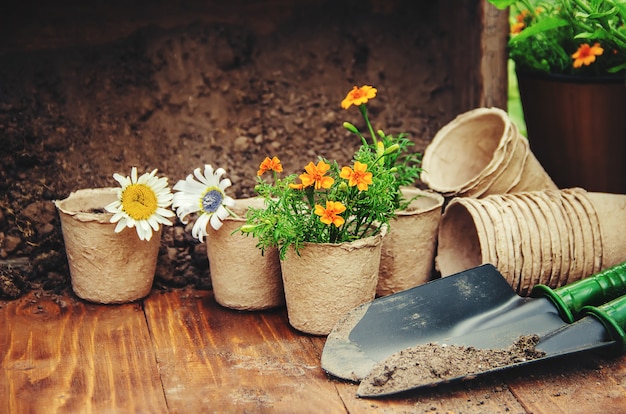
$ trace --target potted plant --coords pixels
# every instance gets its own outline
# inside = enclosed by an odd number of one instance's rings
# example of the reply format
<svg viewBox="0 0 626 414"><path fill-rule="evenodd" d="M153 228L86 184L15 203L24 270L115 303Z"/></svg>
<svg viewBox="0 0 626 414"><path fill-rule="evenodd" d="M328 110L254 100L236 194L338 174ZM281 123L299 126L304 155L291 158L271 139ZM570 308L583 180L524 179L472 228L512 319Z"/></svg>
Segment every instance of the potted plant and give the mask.
<svg viewBox="0 0 626 414"><path fill-rule="evenodd" d="M114 178L121 186L117 188L82 189L72 193L65 199L55 201L60 217L73 290L79 297L89 301L109 304L130 302L144 297L149 294L154 279L162 230L161 225L171 225L170 217L175 215L170 209L172 198L167 178L156 176L157 170L138 176L137 170L134 166L129 177L114 173Z"/></svg>
<svg viewBox="0 0 626 414"><path fill-rule="evenodd" d="M580 186L593 191L626 192L626 168L623 160L626 155L626 116L626 0L538 0L488 0L499 9L511 7L511 33L508 45L510 57L515 63L524 115L531 147L540 162L560 187Z"/></svg>
<svg viewBox="0 0 626 414"><path fill-rule="evenodd" d="M367 86L360 88L353 87L341 104L345 110L353 106L357 107L370 137L369 142L356 126L348 122L344 122L343 126L361 139L363 145L376 152L377 148L398 148L383 158L384 167L395 173L395 179L390 190L394 196L393 201L396 214L392 221L382 245L380 271L376 292L378 296L383 296L411 288L429 281L433 275L437 234L444 198L436 192L417 189L414 185L420 179L422 155L418 152L412 152L411 147L415 145L407 138L407 134L401 133L395 136L380 129L375 132L369 117L367 107L368 101L375 98L377 89Z"/></svg>
<svg viewBox="0 0 626 414"><path fill-rule="evenodd" d="M269 249L264 256L258 254L255 240L241 235L237 230L245 221L244 216L250 206L262 207L263 201L257 198L234 199L227 195L226 191L232 184L229 178L222 178L227 172L222 168L215 169L208 163L203 169L197 168L183 180L179 180L174 186L173 207L182 223L186 224L188 216L195 215L195 220L191 233L201 243L206 239L206 246L213 292L216 301L221 305L232 309L252 311L266 309L279 306L285 303L277 249Z"/></svg>
<svg viewBox="0 0 626 414"><path fill-rule="evenodd" d="M352 124L343 124L347 129L361 137L362 144L354 156L351 165L339 166L337 162L321 157L305 166L302 174L295 173L282 177L283 165L278 157L265 158L258 171L256 190L265 203L264 208L250 208L241 232L255 236L261 251L277 247L280 256L286 303L290 324L300 331L320 335L328 334L341 315L358 305L374 298L378 281L382 242L390 221L401 206L410 201L401 197L400 186L408 182L407 174L417 174L415 167L398 161L407 159L403 154L409 144L403 135L395 138L380 132L376 135L365 116L373 141L369 143ZM342 105L345 109L354 104L366 115L365 103L376 95L376 89L368 85L351 90ZM271 174L271 179L265 180L266 173Z"/></svg>

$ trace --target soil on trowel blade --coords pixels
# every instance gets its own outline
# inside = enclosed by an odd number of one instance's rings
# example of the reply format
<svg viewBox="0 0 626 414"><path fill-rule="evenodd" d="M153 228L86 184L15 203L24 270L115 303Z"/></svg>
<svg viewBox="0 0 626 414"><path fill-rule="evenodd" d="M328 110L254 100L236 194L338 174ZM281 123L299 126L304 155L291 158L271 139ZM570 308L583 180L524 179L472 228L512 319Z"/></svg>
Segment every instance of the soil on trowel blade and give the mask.
<svg viewBox="0 0 626 414"><path fill-rule="evenodd" d="M358 391L359 395L373 396L394 393L443 382L462 377L467 377L487 371L543 357L545 353L534 349L539 339L537 335L521 336L513 345L506 349L479 349L471 347L452 345L442 345L430 343L408 348L394 354L374 368L365 380L361 382Z"/></svg>

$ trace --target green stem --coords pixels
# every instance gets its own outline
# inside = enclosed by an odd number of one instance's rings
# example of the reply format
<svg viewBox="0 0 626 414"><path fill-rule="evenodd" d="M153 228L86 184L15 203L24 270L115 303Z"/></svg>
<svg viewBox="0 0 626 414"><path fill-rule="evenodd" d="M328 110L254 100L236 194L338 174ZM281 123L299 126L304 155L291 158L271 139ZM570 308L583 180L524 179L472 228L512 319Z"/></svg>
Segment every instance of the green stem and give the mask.
<svg viewBox="0 0 626 414"><path fill-rule="evenodd" d="M530 1L526 0L521 0L521 3L525 5L523 6L530 12L532 16L536 19L538 18L538 14L536 12L535 8Z"/></svg>
<svg viewBox="0 0 626 414"><path fill-rule="evenodd" d="M589 14L593 13L592 12L591 8L586 4L583 2L579 0L573 0L575 4L579 6L582 10ZM563 0L562 3L565 3Z"/></svg>
<svg viewBox="0 0 626 414"><path fill-rule="evenodd" d="M605 19L602 20L598 19L597 23L608 33L612 36L620 48L626 47L626 36L618 30L610 27ZM584 2L580 0L572 0L576 5L587 14L591 14L595 11ZM573 20L572 23L581 27L586 31L591 33L594 32L594 28L578 20ZM573 16L575 11L567 6L569 6L568 2L562 0L561 2L564 7L568 9L568 15ZM611 0L606 0L609 6L615 8L615 4Z"/></svg>
<svg viewBox="0 0 626 414"><path fill-rule="evenodd" d="M372 137L374 146L376 146L377 142L377 139L371 124L367 115L367 109L366 104L362 104L358 107L367 125L369 131Z"/></svg>
<svg viewBox="0 0 626 414"><path fill-rule="evenodd" d="M308 187L304 190L309 204L310 208L314 209L315 208L314 191L314 185Z"/></svg>

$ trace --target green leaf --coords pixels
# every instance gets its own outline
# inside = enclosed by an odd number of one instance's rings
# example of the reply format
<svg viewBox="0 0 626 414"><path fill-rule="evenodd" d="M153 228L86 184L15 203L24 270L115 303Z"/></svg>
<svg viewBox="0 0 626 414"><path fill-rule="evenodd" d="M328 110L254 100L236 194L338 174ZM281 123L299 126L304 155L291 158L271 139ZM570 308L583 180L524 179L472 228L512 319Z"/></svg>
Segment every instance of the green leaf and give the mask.
<svg viewBox="0 0 626 414"><path fill-rule="evenodd" d="M621 15L622 19L626 20L626 1L618 1L620 2L615 2L614 5L618 10L619 8L619 14Z"/></svg>
<svg viewBox="0 0 626 414"><path fill-rule="evenodd" d="M488 0L489 2L497 8L501 10L505 9L510 6L514 5L517 1L518 0Z"/></svg>
<svg viewBox="0 0 626 414"><path fill-rule="evenodd" d="M623 70L626 70L626 63L619 65L608 69L608 72L611 73L617 73Z"/></svg>
<svg viewBox="0 0 626 414"><path fill-rule="evenodd" d="M510 39L510 44L515 44L531 37L556 28L563 27L569 25L568 21L564 19L556 17L551 17L542 20L528 27L521 31L518 35Z"/></svg>

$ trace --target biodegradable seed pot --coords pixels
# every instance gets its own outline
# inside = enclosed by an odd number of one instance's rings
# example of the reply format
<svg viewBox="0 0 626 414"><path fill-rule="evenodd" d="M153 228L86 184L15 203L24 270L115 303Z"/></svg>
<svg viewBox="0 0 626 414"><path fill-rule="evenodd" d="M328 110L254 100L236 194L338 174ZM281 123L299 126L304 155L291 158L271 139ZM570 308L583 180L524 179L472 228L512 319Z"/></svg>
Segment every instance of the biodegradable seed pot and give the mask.
<svg viewBox="0 0 626 414"><path fill-rule="evenodd" d="M118 233L115 232L116 224L109 222L113 214L104 211L104 207L116 200L116 188L100 188L79 190L70 194L66 199L54 201L60 216L73 291L81 298L96 303L111 304L131 302L147 296L151 289L155 273L161 236L162 226L148 241L140 240L135 229L127 228Z"/></svg>
<svg viewBox="0 0 626 414"><path fill-rule="evenodd" d="M439 130L425 151L422 163L423 170L422 181L432 189L447 197L484 197L490 194L512 193L525 191L554 190L558 188L530 150L527 140L521 135L504 110L497 108L477 108L459 115Z"/></svg>
<svg viewBox="0 0 626 414"><path fill-rule="evenodd" d="M263 208L263 200L259 198L235 199L235 206L230 209L240 217L228 217L223 220L223 225L219 230L215 230L209 226L206 246L208 255L212 285L216 301L222 306L239 310L260 310L276 307L284 304L284 296L279 257L277 249L267 249L263 255L257 247L258 240L251 235L245 235L238 232L233 234L245 221L244 217L248 207Z"/></svg>
<svg viewBox="0 0 626 414"><path fill-rule="evenodd" d="M379 297L395 293L426 283L431 279L433 272L438 228L442 213L443 197L436 192L404 188L402 192L404 198L409 200L415 197L407 209L397 212L397 217L390 222L390 229L383 242L380 267L379 279L376 292Z"/></svg>
<svg viewBox="0 0 626 414"><path fill-rule="evenodd" d="M555 288L571 283L623 262L626 245L623 229L626 222L626 195L592 192L579 188L494 195L479 199L457 197L450 202L443 214L439 230L437 264L443 277L486 263L492 263L520 295L527 296L535 285L540 284Z"/></svg>
<svg viewBox="0 0 626 414"><path fill-rule="evenodd" d="M350 310L359 305L374 299L377 286L382 244L386 232L384 228L379 234L350 242L337 244L323 243L304 243L298 255L293 248L289 249L281 264L289 322L292 326L300 331L315 335L328 335L339 319Z"/></svg>

